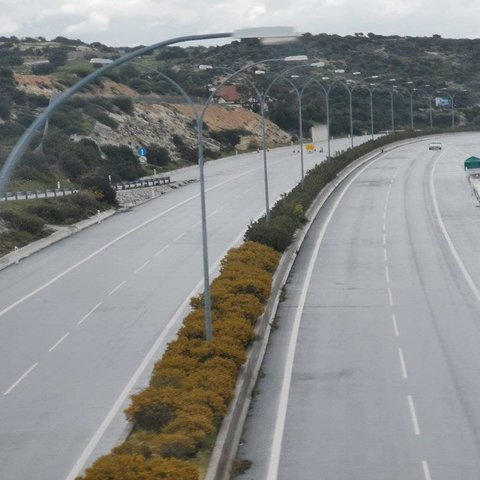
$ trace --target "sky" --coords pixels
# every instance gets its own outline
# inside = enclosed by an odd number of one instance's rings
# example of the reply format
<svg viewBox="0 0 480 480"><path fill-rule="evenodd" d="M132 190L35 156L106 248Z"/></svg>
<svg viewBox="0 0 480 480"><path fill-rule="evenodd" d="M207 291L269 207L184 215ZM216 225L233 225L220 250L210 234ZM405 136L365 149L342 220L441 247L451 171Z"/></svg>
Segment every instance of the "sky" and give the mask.
<svg viewBox="0 0 480 480"><path fill-rule="evenodd" d="M89 43L97 41L112 46L148 45L177 36L206 33L227 32L242 28L269 25L286 25L295 27L298 32L324 33L344 35L360 32L388 35L430 36L437 33L446 38L480 38L480 1L474 0L248 0L0 0L0 34L5 36L30 37L42 36L51 39L57 36L79 39Z"/></svg>

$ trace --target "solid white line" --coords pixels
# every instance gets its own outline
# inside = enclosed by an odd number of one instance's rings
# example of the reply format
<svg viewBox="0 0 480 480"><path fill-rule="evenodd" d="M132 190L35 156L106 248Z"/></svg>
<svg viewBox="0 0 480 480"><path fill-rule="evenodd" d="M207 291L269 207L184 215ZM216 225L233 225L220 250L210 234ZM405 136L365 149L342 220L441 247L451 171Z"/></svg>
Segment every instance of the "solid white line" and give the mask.
<svg viewBox="0 0 480 480"><path fill-rule="evenodd" d="M431 474L430 473L429 466L427 461L423 460L422 463L422 467L425 479L426 480L432 480Z"/></svg>
<svg viewBox="0 0 480 480"><path fill-rule="evenodd" d="M279 402L276 417L276 421L270 454L266 480L276 480L278 475L278 471L287 411L296 345L302 316L305 303L315 264L317 260L320 248L330 222L334 214L345 194L354 181L371 165L376 162L371 162L362 168L349 182L335 201L320 231L307 268L292 328L285 364L285 368Z"/></svg>
<svg viewBox="0 0 480 480"><path fill-rule="evenodd" d="M403 351L401 348L398 349L400 361L402 373L403 378L407 380L408 376L405 361Z"/></svg>
<svg viewBox="0 0 480 480"><path fill-rule="evenodd" d="M393 297L391 288L389 286L388 289L388 293L389 301L389 305L392 306L394 305Z"/></svg>
<svg viewBox="0 0 480 480"><path fill-rule="evenodd" d="M198 193L192 196L191 196L134 227L115 238L73 265L69 267L62 272L21 298L0 311L0 317L1 317L22 303L38 293L42 291L63 277L102 252L120 241L126 237L182 206L198 198L201 195ZM262 167L257 167L253 169L219 183L206 189L205 192L209 192L225 185L226 184L253 173L264 168Z"/></svg>
<svg viewBox="0 0 480 480"><path fill-rule="evenodd" d="M111 291L108 294L108 296L111 296L123 286L127 281L126 279L119 284Z"/></svg>
<svg viewBox="0 0 480 480"><path fill-rule="evenodd" d="M102 302L99 302L96 306L91 309L78 323L77 321L77 325L81 325L96 309L102 305Z"/></svg>
<svg viewBox="0 0 480 480"><path fill-rule="evenodd" d="M412 396L408 394L408 401L411 418L415 435L420 435L420 430L416 413L415 407Z"/></svg>
<svg viewBox="0 0 480 480"><path fill-rule="evenodd" d="M174 243L179 240L186 235L187 232L183 232L183 233L174 238L171 243Z"/></svg>
<svg viewBox="0 0 480 480"><path fill-rule="evenodd" d="M476 299L480 302L480 292L474 282L458 253L446 229L445 225L441 216L437 200L433 178L435 169L438 161L443 155L443 152L435 161L432 168L430 176L430 189L435 212L439 226L454 258L462 274Z"/></svg>
<svg viewBox="0 0 480 480"><path fill-rule="evenodd" d="M387 262L388 260L387 249L385 248L383 248L384 256L384 261Z"/></svg>
<svg viewBox="0 0 480 480"><path fill-rule="evenodd" d="M399 337L399 333L398 326L395 314L393 312L392 314L392 320L394 328L394 333L396 337Z"/></svg>
<svg viewBox="0 0 480 480"><path fill-rule="evenodd" d="M147 260L147 261L135 270L134 273L135 274L139 273L142 269L146 267L151 261L152 260Z"/></svg>
<svg viewBox="0 0 480 480"><path fill-rule="evenodd" d="M38 362L37 362L30 367L14 384L5 391L3 395L5 396L9 394L21 381L25 379L26 376L30 373L38 366Z"/></svg>
<svg viewBox="0 0 480 480"><path fill-rule="evenodd" d="M385 270L386 282L389 283L390 283L390 280L389 269L387 265L385 265Z"/></svg>
<svg viewBox="0 0 480 480"><path fill-rule="evenodd" d="M189 304L191 297L197 294L203 285L203 279L201 279L188 295L185 301L179 307L171 318L126 385L119 395L81 454L73 467L67 476L65 480L75 480L81 473L87 461L107 429L115 417L124 406L124 402L130 395L132 390L162 344L175 326L177 322ZM217 269L224 255L223 253L216 261L210 269L210 275ZM243 231L230 245L227 250L238 244L243 237L244 233Z"/></svg>
<svg viewBox="0 0 480 480"><path fill-rule="evenodd" d="M57 341L48 351L49 352L51 352L58 346L68 337L70 333L68 331L64 336Z"/></svg>

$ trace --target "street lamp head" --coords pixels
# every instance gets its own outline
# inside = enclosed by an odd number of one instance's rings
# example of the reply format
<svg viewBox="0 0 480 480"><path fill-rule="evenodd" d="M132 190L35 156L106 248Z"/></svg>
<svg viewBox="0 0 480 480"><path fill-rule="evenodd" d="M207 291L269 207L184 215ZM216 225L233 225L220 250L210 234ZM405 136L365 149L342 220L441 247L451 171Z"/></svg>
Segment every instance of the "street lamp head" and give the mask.
<svg viewBox="0 0 480 480"><path fill-rule="evenodd" d="M328 80L331 78L327 76L324 77L322 77L322 80Z"/></svg>
<svg viewBox="0 0 480 480"><path fill-rule="evenodd" d="M263 70L255 70L254 74L259 75L264 75L267 73Z"/></svg>
<svg viewBox="0 0 480 480"><path fill-rule="evenodd" d="M313 67L318 67L320 68L325 66L325 63L323 62L314 62L309 65Z"/></svg>
<svg viewBox="0 0 480 480"><path fill-rule="evenodd" d="M406 83L410 85L415 83L412 81L407 81Z"/></svg>
<svg viewBox="0 0 480 480"><path fill-rule="evenodd" d="M334 73L342 74L345 73L345 70L343 69L336 69L335 68Z"/></svg>
<svg viewBox="0 0 480 480"><path fill-rule="evenodd" d="M294 56L288 56L283 59L286 62L291 62L304 61L308 61L308 56L304 55L296 55Z"/></svg>
<svg viewBox="0 0 480 480"><path fill-rule="evenodd" d="M300 35L291 27L279 27L271 26L269 27L260 27L241 29L237 30L232 33L232 37L236 39L259 38L262 44L269 45L290 43L296 41Z"/></svg>
<svg viewBox="0 0 480 480"><path fill-rule="evenodd" d="M391 82L395 82L397 80L394 78L392 78L387 81Z"/></svg>
<svg viewBox="0 0 480 480"><path fill-rule="evenodd" d="M213 66L211 65L202 64L198 66L198 70L208 70L213 69Z"/></svg>
<svg viewBox="0 0 480 480"><path fill-rule="evenodd" d="M301 77L298 75L291 75L290 77L294 79L299 78Z"/></svg>
<svg viewBox="0 0 480 480"><path fill-rule="evenodd" d="M357 72L354 72L351 74L357 76L361 74L361 72L359 71L355 71Z"/></svg>
<svg viewBox="0 0 480 480"><path fill-rule="evenodd" d="M379 75L374 75L368 78L372 79L378 79L379 77Z"/></svg>

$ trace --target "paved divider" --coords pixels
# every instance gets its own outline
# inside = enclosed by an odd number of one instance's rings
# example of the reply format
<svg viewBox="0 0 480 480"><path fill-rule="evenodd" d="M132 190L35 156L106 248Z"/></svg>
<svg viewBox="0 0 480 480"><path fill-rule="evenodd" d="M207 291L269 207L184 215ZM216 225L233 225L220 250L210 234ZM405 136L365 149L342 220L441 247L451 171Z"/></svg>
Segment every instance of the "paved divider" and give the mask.
<svg viewBox="0 0 480 480"><path fill-rule="evenodd" d="M251 400L251 394L256 384L268 343L273 323L280 299L283 287L286 283L300 248L318 213L335 190L357 170L369 162L386 153L402 146L425 141L429 137L423 137L414 139L401 141L374 151L356 160L339 173L335 179L324 187L306 213L307 223L298 231L294 242L283 255L273 279L272 294L268 302L264 313L259 319L256 330L256 340L249 351L247 360L241 371L237 382L235 396L223 421L219 431L214 449L212 453L208 469L204 480L229 480L232 463L235 458Z"/></svg>

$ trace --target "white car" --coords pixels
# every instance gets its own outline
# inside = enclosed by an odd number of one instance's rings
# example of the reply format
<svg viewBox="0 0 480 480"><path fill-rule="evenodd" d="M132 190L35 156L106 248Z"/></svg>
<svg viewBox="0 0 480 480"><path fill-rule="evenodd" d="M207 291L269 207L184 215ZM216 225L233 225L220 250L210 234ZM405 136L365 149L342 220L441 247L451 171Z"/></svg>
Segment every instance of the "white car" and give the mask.
<svg viewBox="0 0 480 480"><path fill-rule="evenodd" d="M428 149L431 150L442 150L442 143L440 142L430 142L429 145Z"/></svg>

